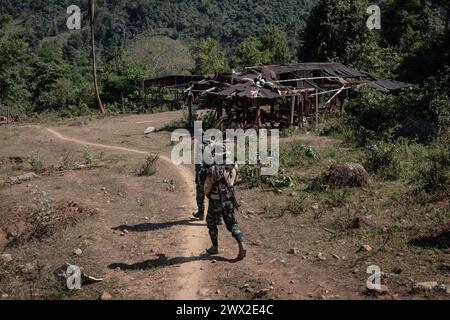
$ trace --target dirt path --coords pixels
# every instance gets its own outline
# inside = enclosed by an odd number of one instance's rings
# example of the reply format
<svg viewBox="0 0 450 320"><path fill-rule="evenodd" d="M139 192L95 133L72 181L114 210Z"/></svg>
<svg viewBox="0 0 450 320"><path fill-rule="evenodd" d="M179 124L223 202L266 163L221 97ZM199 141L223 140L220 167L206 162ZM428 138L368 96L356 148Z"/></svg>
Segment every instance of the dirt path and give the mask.
<svg viewBox="0 0 450 320"><path fill-rule="evenodd" d="M199 298L198 292L202 285L202 265L205 263L201 261L192 261L194 262L182 264L179 269L179 274L177 278L177 289L174 293L172 298L178 300L193 300ZM207 245L206 227L202 230L203 235L198 233L196 228L185 227L180 236L184 244L183 250L186 257L196 256L200 255ZM164 161L167 165L174 167L178 173L183 179L187 187L187 191L182 196L188 209L195 210L196 206L195 200L195 187L193 174L187 167L174 165L170 158L164 155L159 155L160 159ZM150 153L140 150L110 145L89 142L69 137L62 134L53 129L45 128L47 131L60 140L93 147L98 148L102 148L115 151L145 155Z"/></svg>

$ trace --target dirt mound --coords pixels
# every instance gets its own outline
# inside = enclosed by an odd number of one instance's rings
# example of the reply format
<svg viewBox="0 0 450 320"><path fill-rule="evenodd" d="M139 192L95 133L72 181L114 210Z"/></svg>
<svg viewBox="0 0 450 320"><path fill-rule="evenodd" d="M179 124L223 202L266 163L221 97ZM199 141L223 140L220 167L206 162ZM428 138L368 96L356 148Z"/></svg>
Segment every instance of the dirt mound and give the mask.
<svg viewBox="0 0 450 320"><path fill-rule="evenodd" d="M313 191L324 191L331 188L352 187L366 187L369 183L369 175L362 165L354 163L345 163L341 164L333 164L328 171L327 171L320 176L312 180L311 184L309 185L308 190Z"/></svg>
<svg viewBox="0 0 450 320"><path fill-rule="evenodd" d="M328 183L330 186L341 187L349 186L350 187L363 187L368 185L369 176L367 172L362 165L353 163L346 163L342 164L336 164L332 165L329 171L328 176Z"/></svg>

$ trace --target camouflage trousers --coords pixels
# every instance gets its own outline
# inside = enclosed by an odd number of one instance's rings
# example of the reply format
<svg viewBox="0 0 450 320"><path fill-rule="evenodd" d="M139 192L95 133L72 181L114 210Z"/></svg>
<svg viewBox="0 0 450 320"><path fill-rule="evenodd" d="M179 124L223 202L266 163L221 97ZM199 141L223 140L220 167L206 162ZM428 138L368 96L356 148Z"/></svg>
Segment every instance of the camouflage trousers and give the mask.
<svg viewBox="0 0 450 320"><path fill-rule="evenodd" d="M205 201L204 184L203 177L202 177L200 172L196 172L196 177L195 181L196 185L196 200L198 211L199 212L203 214L204 214L205 210Z"/></svg>
<svg viewBox="0 0 450 320"><path fill-rule="evenodd" d="M236 219L234 213L234 207L232 201L226 200L222 202L222 201L214 199L209 200L208 212L206 217L206 221L211 239L213 243L213 246L217 246L218 240L218 230L217 225L221 216L222 216L227 229L238 242L242 242L242 236Z"/></svg>

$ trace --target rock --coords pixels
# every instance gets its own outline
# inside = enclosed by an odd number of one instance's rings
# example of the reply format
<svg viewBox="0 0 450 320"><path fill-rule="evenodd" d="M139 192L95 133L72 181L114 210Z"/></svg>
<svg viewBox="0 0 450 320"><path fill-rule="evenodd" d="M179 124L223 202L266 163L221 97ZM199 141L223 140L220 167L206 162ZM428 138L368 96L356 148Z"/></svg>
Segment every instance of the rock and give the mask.
<svg viewBox="0 0 450 320"><path fill-rule="evenodd" d="M281 194L284 192L280 189L278 189L277 188L276 193Z"/></svg>
<svg viewBox="0 0 450 320"><path fill-rule="evenodd" d="M438 288L438 283L434 281L429 281L431 282L427 282L415 283L413 287L413 291L431 291Z"/></svg>
<svg viewBox="0 0 450 320"><path fill-rule="evenodd" d="M157 130L153 127L149 127L145 129L144 134L149 134L156 131Z"/></svg>
<svg viewBox="0 0 450 320"><path fill-rule="evenodd" d="M112 295L109 293L105 291L100 295L99 299L104 301L106 300L110 300L112 299Z"/></svg>
<svg viewBox="0 0 450 320"><path fill-rule="evenodd" d="M402 270L400 267L395 267L392 269L392 273L396 274L398 274L396 275L401 274Z"/></svg>
<svg viewBox="0 0 450 320"><path fill-rule="evenodd" d="M257 292L254 294L254 298L262 298L266 296L267 296L270 291L270 289L266 288L267 289L262 289Z"/></svg>
<svg viewBox="0 0 450 320"><path fill-rule="evenodd" d="M80 248L78 248L74 250L74 254L78 256L82 255L83 252L82 251Z"/></svg>
<svg viewBox="0 0 450 320"><path fill-rule="evenodd" d="M203 289L198 290L198 294L203 297L207 297L209 294L210 290L206 288L201 288Z"/></svg>
<svg viewBox="0 0 450 320"><path fill-rule="evenodd" d="M294 197L299 195L298 194L297 192L293 192L289 194L291 195L290 196Z"/></svg>
<svg viewBox="0 0 450 320"><path fill-rule="evenodd" d="M106 191L106 187L101 187L101 191Z"/></svg>
<svg viewBox="0 0 450 320"><path fill-rule="evenodd" d="M329 170L328 177L328 184L332 186L339 187L343 187L347 186L352 187L364 187L368 185L369 175L362 165L353 163L344 163L342 164L333 164Z"/></svg>
<svg viewBox="0 0 450 320"><path fill-rule="evenodd" d="M311 206L313 210L318 210L319 208L319 204L317 203L315 203Z"/></svg>
<svg viewBox="0 0 450 320"><path fill-rule="evenodd" d="M9 177L9 182L12 184L17 184L28 181L32 180L38 176L34 173L24 173L24 174L14 177Z"/></svg>
<svg viewBox="0 0 450 320"><path fill-rule="evenodd" d="M338 255L334 254L331 255L337 260L340 260L341 259Z"/></svg>
<svg viewBox="0 0 450 320"><path fill-rule="evenodd" d="M356 229L369 229L375 226L375 224L372 220L372 216L368 215L366 216L358 217L354 219L352 223L352 227Z"/></svg>
<svg viewBox="0 0 450 320"><path fill-rule="evenodd" d="M288 254L292 254L295 255L299 253L299 250L296 248L292 248L288 250Z"/></svg>
<svg viewBox="0 0 450 320"><path fill-rule="evenodd" d="M357 268L355 268L352 272L352 274L358 274L360 270Z"/></svg>
<svg viewBox="0 0 450 320"><path fill-rule="evenodd" d="M128 234L130 232L126 229L124 229L123 232L124 234Z"/></svg>
<svg viewBox="0 0 450 320"><path fill-rule="evenodd" d="M323 253L319 252L317 256L318 259L324 261L326 260L326 258Z"/></svg>
<svg viewBox="0 0 450 320"><path fill-rule="evenodd" d="M447 294L450 294L450 287L446 285L443 284L439 286L438 289L440 291Z"/></svg>
<svg viewBox="0 0 450 320"><path fill-rule="evenodd" d="M0 261L4 262L2 263L7 263L12 261L12 255L10 254L3 254L1 255L0 256Z"/></svg>
<svg viewBox="0 0 450 320"><path fill-rule="evenodd" d="M358 252L368 252L372 251L372 247L369 245L363 245L359 248Z"/></svg>
<svg viewBox="0 0 450 320"><path fill-rule="evenodd" d="M5 293L4 292L1 296L2 299L8 299L9 297L9 295Z"/></svg>

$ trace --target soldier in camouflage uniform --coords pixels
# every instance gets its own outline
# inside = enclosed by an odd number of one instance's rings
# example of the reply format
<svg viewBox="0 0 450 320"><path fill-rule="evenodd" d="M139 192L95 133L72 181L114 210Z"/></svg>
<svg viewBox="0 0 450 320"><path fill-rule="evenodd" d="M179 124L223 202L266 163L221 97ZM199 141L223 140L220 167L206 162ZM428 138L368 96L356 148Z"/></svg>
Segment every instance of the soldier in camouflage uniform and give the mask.
<svg viewBox="0 0 450 320"><path fill-rule="evenodd" d="M205 175L205 171L202 164L196 164L195 167L195 176L196 192L197 212L193 214L194 217L200 220L204 220L205 218L205 198L204 189Z"/></svg>
<svg viewBox="0 0 450 320"><path fill-rule="evenodd" d="M214 164L207 169L205 184L205 193L209 200L208 210L206 220L212 244L211 248L207 249L207 253L211 254L215 254L219 253L218 242L218 231L217 224L222 217L228 230L236 240L239 246L239 253L237 259L242 260L246 255L246 247L244 242L242 233L239 227L234 213L235 207L234 191L233 186L237 176L237 165L234 163L226 164Z"/></svg>
<svg viewBox="0 0 450 320"><path fill-rule="evenodd" d="M196 194L197 212L193 213L193 217L200 220L205 220L205 195L204 190L207 168L209 167L204 163L200 164L195 164L195 174ZM223 219L220 217L217 223L219 225L223 225Z"/></svg>

